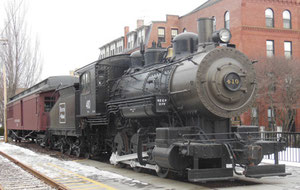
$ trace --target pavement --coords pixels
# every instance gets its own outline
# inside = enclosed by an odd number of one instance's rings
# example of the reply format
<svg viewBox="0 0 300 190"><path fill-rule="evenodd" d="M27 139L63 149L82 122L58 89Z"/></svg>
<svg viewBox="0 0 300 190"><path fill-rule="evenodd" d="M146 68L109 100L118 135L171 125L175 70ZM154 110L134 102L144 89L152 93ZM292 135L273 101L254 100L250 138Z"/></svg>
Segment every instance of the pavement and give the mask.
<svg viewBox="0 0 300 190"><path fill-rule="evenodd" d="M229 190L237 190L241 189L246 190L289 190L287 189L296 190L300 190L300 167L287 166L286 171L292 173L292 175L284 177L267 177L259 179L255 179L243 177L236 176L235 181L222 181L202 183L192 183L184 181L180 181L171 179L166 179L158 177L157 176L144 173L137 173L129 169L125 169L116 167L109 164L104 163L92 160L79 160L75 161L85 165L92 166L99 169L119 174L136 180L145 182L149 184L148 186L140 189L154 189L177 190L193 190L200 189Z"/></svg>

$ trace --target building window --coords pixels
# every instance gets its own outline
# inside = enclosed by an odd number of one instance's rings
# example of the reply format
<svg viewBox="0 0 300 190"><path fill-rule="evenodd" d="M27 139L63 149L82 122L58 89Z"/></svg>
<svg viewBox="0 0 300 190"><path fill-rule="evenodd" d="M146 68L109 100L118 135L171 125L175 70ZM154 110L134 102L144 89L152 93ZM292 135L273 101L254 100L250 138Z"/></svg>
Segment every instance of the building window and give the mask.
<svg viewBox="0 0 300 190"><path fill-rule="evenodd" d="M163 27L159 27L158 30L158 43L163 42L165 42L165 28Z"/></svg>
<svg viewBox="0 0 300 190"><path fill-rule="evenodd" d="M105 56L105 48L101 48L103 49L100 49L100 54L99 59L103 59Z"/></svg>
<svg viewBox="0 0 300 190"><path fill-rule="evenodd" d="M132 34L128 36L127 50L128 49L130 49L134 47L134 34Z"/></svg>
<svg viewBox="0 0 300 190"><path fill-rule="evenodd" d="M224 17L224 27L229 30L230 28L230 15L229 11L226 11Z"/></svg>
<svg viewBox="0 0 300 190"><path fill-rule="evenodd" d="M110 56L113 56L115 53L115 44L112 44L110 47Z"/></svg>
<svg viewBox="0 0 300 190"><path fill-rule="evenodd" d="M173 40L174 37L178 35L178 29L171 29L171 39Z"/></svg>
<svg viewBox="0 0 300 190"><path fill-rule="evenodd" d="M109 55L109 47L106 47L105 52L105 56L108 57Z"/></svg>
<svg viewBox="0 0 300 190"><path fill-rule="evenodd" d="M267 40L266 43L266 51L267 57L273 57L274 55L274 41L272 40Z"/></svg>
<svg viewBox="0 0 300 190"><path fill-rule="evenodd" d="M216 31L216 17L214 16L212 17L213 21L213 31Z"/></svg>
<svg viewBox="0 0 300 190"><path fill-rule="evenodd" d="M276 111L270 108L268 108L268 119L270 122L273 117L274 119L274 114L275 116L274 111Z"/></svg>
<svg viewBox="0 0 300 190"><path fill-rule="evenodd" d="M258 109L255 107L254 106L251 110L251 125L258 125L259 124L258 119Z"/></svg>
<svg viewBox="0 0 300 190"><path fill-rule="evenodd" d="M272 9L269 8L265 10L265 14L266 24L267 27L274 27L274 14Z"/></svg>
<svg viewBox="0 0 300 190"><path fill-rule="evenodd" d="M292 56L292 42L289 41L285 41L284 44L284 52L285 58L290 59Z"/></svg>
<svg viewBox="0 0 300 190"><path fill-rule="evenodd" d="M118 53L122 53L123 49L123 40L121 40L117 42L117 48L116 52Z"/></svg>
<svg viewBox="0 0 300 190"><path fill-rule="evenodd" d="M274 109L270 108L268 108L268 116L269 128L270 128L274 127L276 118L275 111L276 113L276 111L275 107Z"/></svg>
<svg viewBox="0 0 300 190"><path fill-rule="evenodd" d="M251 111L251 117L257 117L257 108L253 107Z"/></svg>
<svg viewBox="0 0 300 190"><path fill-rule="evenodd" d="M287 29L291 29L291 15L290 11L286 10L284 11L283 12L283 28Z"/></svg>
<svg viewBox="0 0 300 190"><path fill-rule="evenodd" d="M144 38L145 34L145 30L143 27L143 29L138 31L138 35L137 44L139 47L142 41L144 44L145 39Z"/></svg>

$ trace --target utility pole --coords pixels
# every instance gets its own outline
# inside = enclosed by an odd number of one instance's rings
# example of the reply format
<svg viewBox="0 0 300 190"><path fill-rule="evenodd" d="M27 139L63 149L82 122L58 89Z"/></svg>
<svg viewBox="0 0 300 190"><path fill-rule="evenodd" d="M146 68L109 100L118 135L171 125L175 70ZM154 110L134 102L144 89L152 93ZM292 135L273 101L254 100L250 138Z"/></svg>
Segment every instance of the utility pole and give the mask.
<svg viewBox="0 0 300 190"><path fill-rule="evenodd" d="M7 132L6 117L6 112L7 98L7 94L6 79L6 70L4 62L3 65L3 83L4 99L4 115L3 113L4 117L4 139L6 144L8 141L7 136L8 136Z"/></svg>
<svg viewBox="0 0 300 190"><path fill-rule="evenodd" d="M6 68L4 62L3 63L3 86L4 106L3 110L4 114L3 113L4 119L3 117L4 131L4 140L6 144L8 141L7 127L6 122L7 118L6 114L7 98L7 94L6 77ZM0 39L0 42L4 43L2 44L0 45L6 45L7 40L5 39Z"/></svg>

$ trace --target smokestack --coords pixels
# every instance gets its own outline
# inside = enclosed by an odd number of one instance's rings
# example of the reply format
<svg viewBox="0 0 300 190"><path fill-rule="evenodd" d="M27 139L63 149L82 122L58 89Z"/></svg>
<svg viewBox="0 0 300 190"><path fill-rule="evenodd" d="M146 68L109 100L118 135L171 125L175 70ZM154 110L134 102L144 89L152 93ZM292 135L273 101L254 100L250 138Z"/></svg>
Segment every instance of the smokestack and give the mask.
<svg viewBox="0 0 300 190"><path fill-rule="evenodd" d="M128 43L127 35L129 32L129 26L125 26L124 29L124 49L127 49L127 41Z"/></svg>
<svg viewBox="0 0 300 190"><path fill-rule="evenodd" d="M199 18L198 21L198 38L199 44L203 44L208 42L212 42L213 25L214 18Z"/></svg>

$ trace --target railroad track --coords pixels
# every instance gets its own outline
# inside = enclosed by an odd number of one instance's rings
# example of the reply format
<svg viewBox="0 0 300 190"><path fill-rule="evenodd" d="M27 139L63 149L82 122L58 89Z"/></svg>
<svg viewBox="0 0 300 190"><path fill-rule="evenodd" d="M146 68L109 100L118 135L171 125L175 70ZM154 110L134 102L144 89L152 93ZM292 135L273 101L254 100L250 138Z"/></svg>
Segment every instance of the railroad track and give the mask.
<svg viewBox="0 0 300 190"><path fill-rule="evenodd" d="M0 189L3 190L16 190L20 189L25 190L23 189L34 190L43 190L52 189L67 190L68 188L61 184L56 182L53 180L20 162L6 154L0 151Z"/></svg>
<svg viewBox="0 0 300 190"><path fill-rule="evenodd" d="M32 164L30 164L30 167L22 163L3 152L0 151L0 190L7 190L11 189L15 190L22 189L34 190L38 189L42 190L47 189L72 190L83 190L81 189L90 190L117 190L110 186L91 179L73 172L66 167L62 164L56 163L52 163L45 161L40 160L34 163L36 167L34 170ZM20 183L24 180L24 184ZM44 186L38 185L40 184L44 184ZM35 159L33 156L32 158L34 161ZM39 173L42 171L43 174ZM27 180L28 174L29 176Z"/></svg>

